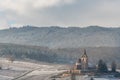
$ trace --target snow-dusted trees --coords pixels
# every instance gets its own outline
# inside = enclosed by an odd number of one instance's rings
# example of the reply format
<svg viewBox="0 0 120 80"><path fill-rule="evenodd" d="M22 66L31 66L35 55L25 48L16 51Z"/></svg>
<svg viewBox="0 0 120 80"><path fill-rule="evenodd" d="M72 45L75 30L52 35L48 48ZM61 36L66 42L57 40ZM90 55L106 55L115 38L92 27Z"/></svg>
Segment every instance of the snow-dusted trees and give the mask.
<svg viewBox="0 0 120 80"><path fill-rule="evenodd" d="M92 76L90 80L94 80Z"/></svg>
<svg viewBox="0 0 120 80"><path fill-rule="evenodd" d="M108 69L106 64L101 58L98 63L98 66L97 71L100 72L108 72Z"/></svg>
<svg viewBox="0 0 120 80"><path fill-rule="evenodd" d="M111 65L111 70L112 72L116 72L116 66L117 68L116 63L114 60Z"/></svg>

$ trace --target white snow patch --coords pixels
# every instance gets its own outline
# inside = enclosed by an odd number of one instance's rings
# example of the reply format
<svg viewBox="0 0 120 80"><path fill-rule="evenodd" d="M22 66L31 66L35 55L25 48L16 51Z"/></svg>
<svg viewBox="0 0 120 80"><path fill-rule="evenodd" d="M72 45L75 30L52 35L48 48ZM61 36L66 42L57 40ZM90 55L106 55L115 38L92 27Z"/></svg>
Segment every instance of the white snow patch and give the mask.
<svg viewBox="0 0 120 80"><path fill-rule="evenodd" d="M120 79L116 79L106 78L94 78L94 80L120 80Z"/></svg>
<svg viewBox="0 0 120 80"><path fill-rule="evenodd" d="M14 78L12 77L2 75L0 75L0 80L10 80Z"/></svg>

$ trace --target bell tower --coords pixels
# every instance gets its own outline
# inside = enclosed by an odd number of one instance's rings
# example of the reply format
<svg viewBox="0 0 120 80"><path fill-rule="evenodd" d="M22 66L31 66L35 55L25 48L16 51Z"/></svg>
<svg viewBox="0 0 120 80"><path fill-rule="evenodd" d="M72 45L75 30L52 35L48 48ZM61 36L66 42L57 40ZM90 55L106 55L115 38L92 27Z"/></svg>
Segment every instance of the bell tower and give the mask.
<svg viewBox="0 0 120 80"><path fill-rule="evenodd" d="M88 68L88 57L86 53L86 49L85 48L82 56L81 59L81 67L83 71L86 71Z"/></svg>

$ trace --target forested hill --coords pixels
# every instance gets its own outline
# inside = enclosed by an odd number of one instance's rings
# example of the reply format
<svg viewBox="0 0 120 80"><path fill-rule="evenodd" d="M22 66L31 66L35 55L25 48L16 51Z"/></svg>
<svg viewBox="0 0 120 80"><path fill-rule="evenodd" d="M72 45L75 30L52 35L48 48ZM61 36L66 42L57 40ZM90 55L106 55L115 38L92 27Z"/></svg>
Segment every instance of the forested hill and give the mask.
<svg viewBox="0 0 120 80"><path fill-rule="evenodd" d="M83 28L75 27L64 28L58 27L40 27L24 26L26 27L17 28L13 28L2 30L0 30L0 43L11 43L27 45L44 46L52 48L71 48L88 47L98 47L103 46L112 47L116 47L120 46L120 28L107 28L96 26L91 26Z"/></svg>
<svg viewBox="0 0 120 80"><path fill-rule="evenodd" d="M102 59L109 64L110 63L113 61L116 61L118 66L119 66L120 69L120 47L94 47L78 48L57 48L59 49L53 48L51 49L47 47L33 46L24 45L8 44L0 44L0 57L10 58L9 57L11 56L16 59L25 60L34 60L43 62L56 63L64 63L68 64L75 63L78 58L80 58L83 53L83 49L86 49L87 54L89 58L89 62L92 64L96 64L96 61L97 63L99 59Z"/></svg>

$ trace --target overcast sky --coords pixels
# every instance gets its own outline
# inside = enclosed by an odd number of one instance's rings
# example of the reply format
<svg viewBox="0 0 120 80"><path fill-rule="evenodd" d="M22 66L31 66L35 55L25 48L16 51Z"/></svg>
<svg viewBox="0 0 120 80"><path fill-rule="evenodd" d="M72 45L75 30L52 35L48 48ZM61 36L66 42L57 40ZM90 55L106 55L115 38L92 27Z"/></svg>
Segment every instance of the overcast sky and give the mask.
<svg viewBox="0 0 120 80"><path fill-rule="evenodd" d="M77 26L82 27L92 25L96 25L108 27L119 27L120 25L120 0L0 0L0 29L2 29L12 27L18 27L24 25L44 26L61 26L65 27L70 26Z"/></svg>

